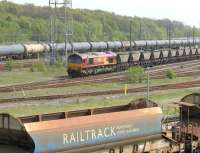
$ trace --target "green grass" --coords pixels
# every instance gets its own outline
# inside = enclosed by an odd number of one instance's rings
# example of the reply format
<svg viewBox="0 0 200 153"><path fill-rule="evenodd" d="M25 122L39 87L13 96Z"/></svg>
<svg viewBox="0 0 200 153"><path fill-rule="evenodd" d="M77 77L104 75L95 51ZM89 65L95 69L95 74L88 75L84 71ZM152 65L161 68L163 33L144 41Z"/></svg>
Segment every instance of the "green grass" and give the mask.
<svg viewBox="0 0 200 153"><path fill-rule="evenodd" d="M55 100L54 104L49 104L43 103L45 104L20 105L9 107L0 108L0 112L6 112L10 113L15 116L20 116L37 114L55 112L64 111L68 111L82 109L101 107L117 105L129 103L131 101L146 96L146 93L135 93L137 94L120 95L116 95L93 97L87 97L81 98L75 97L72 101L75 103L67 104L68 100ZM56 76L66 75L65 68L56 69L52 69L52 71L45 72L30 72L30 69L26 69L16 69L10 72L0 72L0 85L14 84L18 84L52 79ZM111 83L91 84L75 86L59 88L52 88L24 91L25 97L34 96L42 96L60 94L65 94L86 92L99 91L113 90L118 89L124 89L126 82L121 82L117 83ZM165 91L161 91L151 92L150 99L158 103L160 106L171 102L178 101L184 96L193 92L200 92L200 88L196 88L192 89L172 90ZM175 79L169 80L171 79L159 79L150 81L151 85L158 85L172 83L178 83L188 81L196 80L200 79L200 75L195 77L179 77ZM22 91L18 92L0 93L0 98L23 97L24 95ZM128 88L133 88L142 86L146 86L146 82L139 84L128 84ZM172 109L168 111L164 110L165 114L171 114L177 112Z"/></svg>
<svg viewBox="0 0 200 153"><path fill-rule="evenodd" d="M6 63L8 70L2 71L0 73L0 85L4 85L19 84L28 83L30 82L48 80L56 77L57 76L61 76L66 75L66 71L65 62L60 59L59 58L55 64L56 65L50 66L49 63L42 60L36 60L31 62L33 63L29 65L33 65L26 68L24 68L24 61L22 60L12 60L6 61Z"/></svg>
<svg viewBox="0 0 200 153"><path fill-rule="evenodd" d="M93 97L87 97L87 100L74 100L75 103L73 104L66 104L62 103L56 104L47 104L31 106L26 106L20 107L22 106L17 107L7 108L3 110L0 110L0 112L6 112L10 113L15 116L20 116L37 114L53 112L68 111L75 110L79 110L84 109L101 107L110 106L128 103L128 102L132 100L141 97L139 96L134 96L126 97L122 96L122 97L116 99L114 98L100 98L100 99ZM78 101L80 102L77 102Z"/></svg>
<svg viewBox="0 0 200 153"><path fill-rule="evenodd" d="M66 75L66 69L64 68L59 69L54 71L43 73L45 72L30 72L30 68L25 68L21 69L15 69L11 71L6 71L0 72L0 85L5 85L18 84L22 84L31 82L38 81L48 80L54 78L56 76L61 76Z"/></svg>
<svg viewBox="0 0 200 153"><path fill-rule="evenodd" d="M0 74L0 85L4 85L19 84L28 83L30 82L48 80L56 77L57 76L62 76L66 75L66 70L65 66L61 65L63 63L58 62L56 66L52 67L46 66L44 72L39 72L36 70L35 72L35 69L42 69L44 64L42 61L34 62L36 64L34 68L33 66L34 72L31 72L30 68L21 68L20 64L21 65L23 65L22 61L12 61L13 65L20 68L16 68L11 71L1 71ZM171 83L178 81L176 80L184 80L188 79L190 80L195 79L192 77L186 77L186 79L182 78L177 78L173 80L166 79L164 80L151 80L151 84L158 83L172 82ZM97 84L97 88L102 88L98 85ZM134 84L134 86L137 86L137 84ZM107 86L111 86L109 85L107 84ZM200 77L196 77L199 78L200 78ZM104 86L106 86L105 84ZM112 84L111 85L112 87Z"/></svg>
<svg viewBox="0 0 200 153"><path fill-rule="evenodd" d="M0 98L6 98L23 97L42 96L52 95L59 94L63 95L64 94L69 94L86 92L101 91L113 90L120 89L124 89L126 83L124 82L120 82L116 83L110 83L92 84L82 84L78 86L65 87L55 88L51 88L32 90L22 91L14 92L0 93ZM173 80L167 79L151 80L151 85L159 85L169 83L177 83L187 81L196 80L194 79L199 79L200 77L195 78L193 77L180 77L182 78L177 78ZM128 84L128 88L133 88L137 87L146 86L146 83L142 83L140 84ZM34 77L34 75L33 75L29 77ZM32 73L35 74L35 73L36 72ZM40 75L42 74L37 74ZM26 77L28 77L27 75Z"/></svg>
<svg viewBox="0 0 200 153"><path fill-rule="evenodd" d="M64 102L60 103L48 104L39 104L22 106L6 108L1 109L0 112L6 112L11 114L15 116L21 116L46 113L54 112L67 111L84 109L100 107L104 107L117 105L126 104L133 100L147 96L144 94L129 94L127 95L106 96L98 97L89 97L82 99L78 99L78 97L73 100L74 103L72 103L68 104ZM194 92L200 92L200 88L195 88L193 89L173 90L164 91L160 92L155 92L151 93L150 99L154 101L160 105L160 106L166 104L173 102L178 101L183 97ZM163 111L167 114L170 114L175 113L174 109L169 109L171 110L167 110ZM66 101L67 103L67 100L63 100Z"/></svg>

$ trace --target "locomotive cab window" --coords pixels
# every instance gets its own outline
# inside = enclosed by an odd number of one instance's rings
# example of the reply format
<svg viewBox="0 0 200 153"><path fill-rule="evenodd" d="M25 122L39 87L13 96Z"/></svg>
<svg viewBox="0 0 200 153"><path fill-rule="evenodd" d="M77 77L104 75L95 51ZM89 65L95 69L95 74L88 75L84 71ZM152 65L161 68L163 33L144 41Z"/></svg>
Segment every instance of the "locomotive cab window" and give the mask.
<svg viewBox="0 0 200 153"><path fill-rule="evenodd" d="M72 63L81 64L82 62L82 60L80 56L75 55L71 55L70 57L69 55L68 62L68 63Z"/></svg>
<svg viewBox="0 0 200 153"><path fill-rule="evenodd" d="M94 63L94 59L93 58L89 58L89 64L93 64Z"/></svg>

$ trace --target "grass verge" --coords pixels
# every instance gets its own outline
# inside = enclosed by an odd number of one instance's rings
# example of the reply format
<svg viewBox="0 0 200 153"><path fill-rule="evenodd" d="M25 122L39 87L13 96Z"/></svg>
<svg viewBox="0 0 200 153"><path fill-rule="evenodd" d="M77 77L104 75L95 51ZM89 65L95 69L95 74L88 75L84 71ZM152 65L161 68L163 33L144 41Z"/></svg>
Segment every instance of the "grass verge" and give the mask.
<svg viewBox="0 0 200 153"><path fill-rule="evenodd" d="M0 98L6 98L25 97L43 96L54 95L59 95L70 94L87 92L102 91L115 90L120 89L124 89L125 87L126 82L118 82L116 83L107 83L89 84L81 84L78 86L63 87L55 88L49 88L43 89L31 90L23 91L23 88L21 91L15 92L0 93ZM151 80L151 86L159 85L164 84L175 83L179 83L189 81L196 80L200 79L200 77L180 77L172 80L170 79L161 79ZM136 83L132 84L128 84L128 88L134 88L143 86L147 86L146 85L145 83L137 84L139 83Z"/></svg>
<svg viewBox="0 0 200 153"><path fill-rule="evenodd" d="M20 105L16 107L4 108L0 109L0 113L4 112L9 113L15 116L21 116L37 114L48 113L52 112L69 111L76 110L93 108L100 107L105 107L123 104L126 104L133 100L140 98L145 97L145 94L130 94L126 95L122 95L110 96L104 97L106 96L98 97L86 97L88 98L81 100L83 99L74 100L73 103L67 103L68 99L63 103L45 104L25 105L22 106ZM152 100L159 104L160 106L169 103L173 102L178 101L183 97L194 92L200 92L200 88L195 88L193 89L173 90L158 92L152 92L150 98ZM166 111L165 109L164 113L169 114L175 113L171 110Z"/></svg>

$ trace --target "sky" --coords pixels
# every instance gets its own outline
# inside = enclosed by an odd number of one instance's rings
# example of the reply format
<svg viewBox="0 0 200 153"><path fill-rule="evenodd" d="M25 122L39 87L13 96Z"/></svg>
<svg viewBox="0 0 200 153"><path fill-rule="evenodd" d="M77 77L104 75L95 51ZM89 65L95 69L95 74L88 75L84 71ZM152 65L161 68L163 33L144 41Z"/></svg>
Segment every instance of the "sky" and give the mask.
<svg viewBox="0 0 200 153"><path fill-rule="evenodd" d="M116 14L123 15L132 16L147 17L155 19L166 19L166 18L183 22L185 24L193 26L200 27L200 17L199 13L200 9L200 0L72 0L73 2L73 8L84 8L93 10L98 9L106 11L113 12ZM23 4L24 3L32 3L36 5L48 5L49 0L7 0L14 2ZM61 1L63 0L58 0Z"/></svg>

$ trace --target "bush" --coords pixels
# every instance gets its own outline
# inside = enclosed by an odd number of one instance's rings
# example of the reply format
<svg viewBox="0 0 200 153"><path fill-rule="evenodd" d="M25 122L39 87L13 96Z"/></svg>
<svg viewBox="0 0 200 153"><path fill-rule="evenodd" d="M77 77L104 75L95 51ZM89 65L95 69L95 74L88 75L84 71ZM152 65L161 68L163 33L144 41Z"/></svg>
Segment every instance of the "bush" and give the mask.
<svg viewBox="0 0 200 153"><path fill-rule="evenodd" d="M39 61L35 63L31 66L30 71L32 72L39 71L37 72L42 72L46 73L48 70L48 65L43 61Z"/></svg>
<svg viewBox="0 0 200 153"><path fill-rule="evenodd" d="M42 72L46 74L52 73L51 74L57 73L55 74L60 73L58 74L62 73L61 74L65 72L66 68L65 67L65 63L61 60L63 59L57 59L54 65L50 65L50 64L43 61L38 61L33 64L30 68L30 72Z"/></svg>
<svg viewBox="0 0 200 153"><path fill-rule="evenodd" d="M33 65L30 67L30 72L35 72L35 69Z"/></svg>
<svg viewBox="0 0 200 153"><path fill-rule="evenodd" d="M168 70L167 70L166 74L167 78L172 79L176 78L176 72L174 70L170 69Z"/></svg>
<svg viewBox="0 0 200 153"><path fill-rule="evenodd" d="M57 59L55 63L55 67L58 68L62 68L65 64L62 59L61 57Z"/></svg>
<svg viewBox="0 0 200 153"><path fill-rule="evenodd" d="M135 82L133 83L137 82L142 83L143 79L144 81L146 77L145 72L143 67L137 66L136 67L132 67L128 69L128 78L130 82Z"/></svg>

